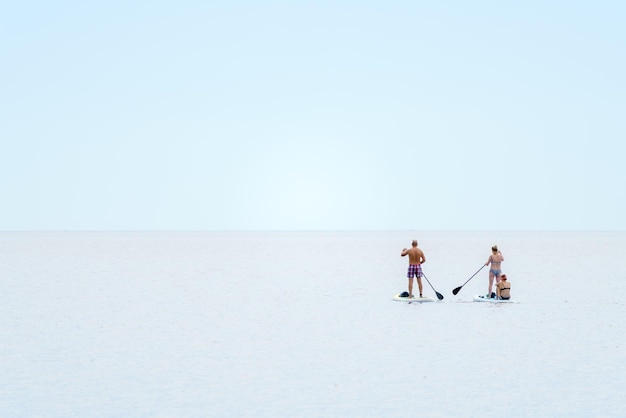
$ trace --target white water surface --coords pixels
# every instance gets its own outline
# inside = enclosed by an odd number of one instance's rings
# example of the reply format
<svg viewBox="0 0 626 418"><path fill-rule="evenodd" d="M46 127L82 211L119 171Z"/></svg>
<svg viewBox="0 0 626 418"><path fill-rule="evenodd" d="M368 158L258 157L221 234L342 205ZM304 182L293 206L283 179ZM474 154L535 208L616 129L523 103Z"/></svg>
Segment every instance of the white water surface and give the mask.
<svg viewBox="0 0 626 418"><path fill-rule="evenodd" d="M0 417L374 417L453 416L476 417L626 417L626 295L626 232L510 232L112 233L32 233L0 232L1 318ZM406 289L406 259L399 254L415 237L426 254L425 275L445 299L424 305L393 302L393 295ZM451 290L462 284L485 263L492 244L498 244L506 259L502 266L511 283L515 304L472 303L473 295L487 292L487 267L482 270L453 297ZM424 280L424 295L436 296Z"/></svg>

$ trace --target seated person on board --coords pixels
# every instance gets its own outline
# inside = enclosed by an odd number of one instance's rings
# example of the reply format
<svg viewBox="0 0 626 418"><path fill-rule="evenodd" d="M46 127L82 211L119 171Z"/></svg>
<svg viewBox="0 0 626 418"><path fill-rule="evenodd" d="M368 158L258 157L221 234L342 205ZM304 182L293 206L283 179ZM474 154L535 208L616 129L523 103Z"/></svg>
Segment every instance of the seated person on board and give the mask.
<svg viewBox="0 0 626 418"><path fill-rule="evenodd" d="M510 291L511 285L508 281L506 275L507 274L503 274L500 276L501 280L496 286L496 290L497 298L503 300L509 300L510 298Z"/></svg>

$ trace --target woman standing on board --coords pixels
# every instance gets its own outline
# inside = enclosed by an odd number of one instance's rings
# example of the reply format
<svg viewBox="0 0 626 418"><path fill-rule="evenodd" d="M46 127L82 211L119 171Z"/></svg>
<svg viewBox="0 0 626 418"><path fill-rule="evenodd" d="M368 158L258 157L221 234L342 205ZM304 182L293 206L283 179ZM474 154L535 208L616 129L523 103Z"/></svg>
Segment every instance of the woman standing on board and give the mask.
<svg viewBox="0 0 626 418"><path fill-rule="evenodd" d="M496 284L500 282L500 277L502 273L501 268L501 262L505 260L502 254L498 249L497 244L492 247L492 252L484 266L491 264L489 272L489 281L488 292L486 296L488 298L492 298L492 290L494 278L496 279Z"/></svg>

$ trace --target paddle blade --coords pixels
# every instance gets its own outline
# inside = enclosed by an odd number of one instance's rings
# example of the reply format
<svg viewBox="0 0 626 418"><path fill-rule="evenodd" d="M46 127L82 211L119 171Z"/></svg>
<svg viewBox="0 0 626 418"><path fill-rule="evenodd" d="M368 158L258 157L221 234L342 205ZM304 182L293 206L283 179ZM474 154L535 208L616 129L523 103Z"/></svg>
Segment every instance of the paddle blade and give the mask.
<svg viewBox="0 0 626 418"><path fill-rule="evenodd" d="M439 300L443 300L444 298L444 297L441 293L437 292L436 293L437 297Z"/></svg>
<svg viewBox="0 0 626 418"><path fill-rule="evenodd" d="M461 286L460 286L456 288L452 291L453 295L457 295L460 290L463 287Z"/></svg>

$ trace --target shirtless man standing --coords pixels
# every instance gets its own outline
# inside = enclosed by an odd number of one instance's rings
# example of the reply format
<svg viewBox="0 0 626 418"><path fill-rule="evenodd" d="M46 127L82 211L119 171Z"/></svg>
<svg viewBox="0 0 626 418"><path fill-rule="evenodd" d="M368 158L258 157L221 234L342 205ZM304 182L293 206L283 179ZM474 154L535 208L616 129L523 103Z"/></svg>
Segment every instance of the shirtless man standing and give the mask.
<svg viewBox="0 0 626 418"><path fill-rule="evenodd" d="M401 256L409 255L409 265L407 275L408 279L408 283L409 297L414 297L412 292L413 286L413 277L416 276L418 285L420 297L422 297L422 283L421 279L422 273L421 264L425 263L426 259L422 250L418 248L418 244L417 240L413 240L411 249L404 248L402 251Z"/></svg>

